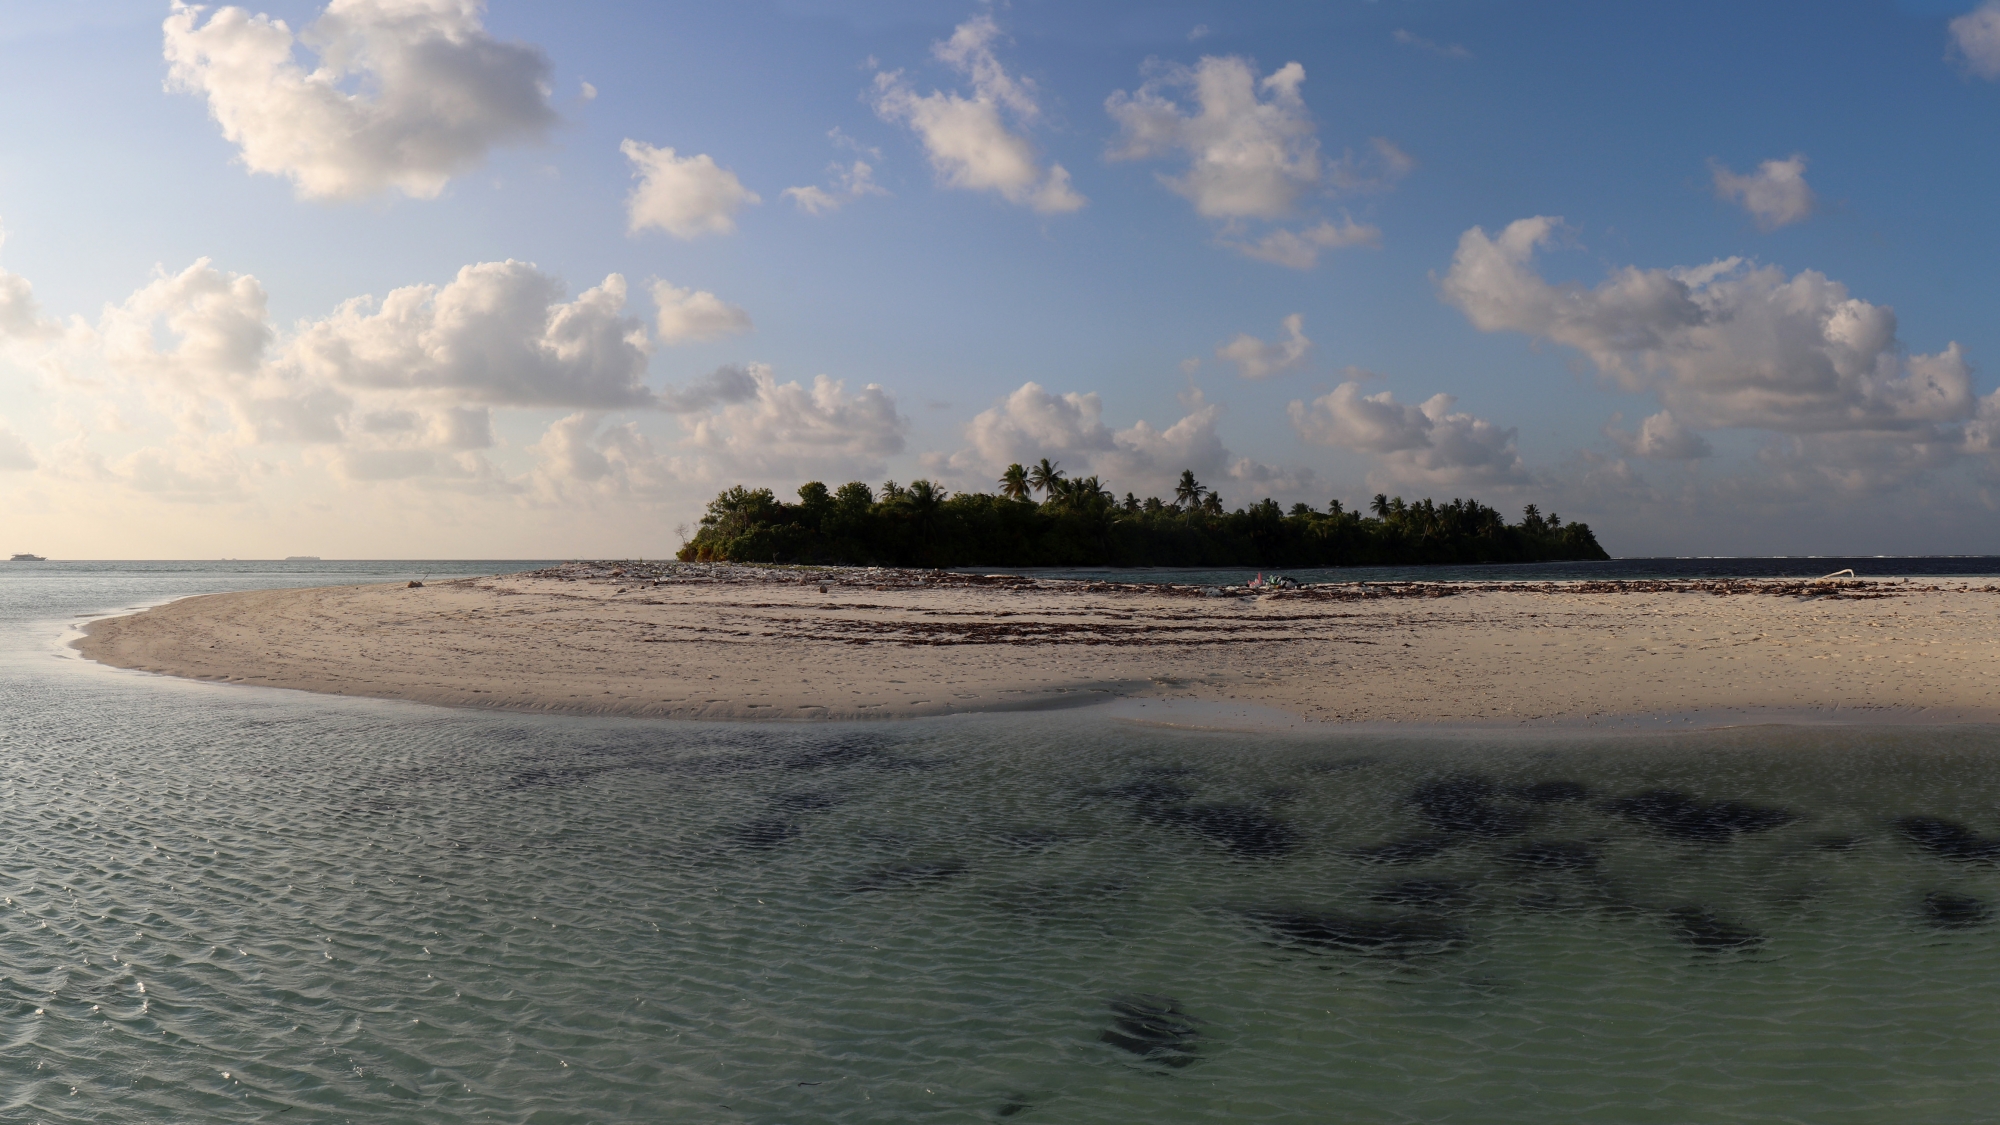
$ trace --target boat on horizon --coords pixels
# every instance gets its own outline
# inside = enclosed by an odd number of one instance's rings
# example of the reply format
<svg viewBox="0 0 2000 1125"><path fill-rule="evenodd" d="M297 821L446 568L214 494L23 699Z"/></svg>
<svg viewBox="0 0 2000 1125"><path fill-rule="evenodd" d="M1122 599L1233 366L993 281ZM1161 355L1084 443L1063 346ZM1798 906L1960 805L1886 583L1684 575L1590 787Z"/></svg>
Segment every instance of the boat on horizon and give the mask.
<svg viewBox="0 0 2000 1125"><path fill-rule="evenodd" d="M47 561L45 557L40 556L29 553L18 553L13 555L9 561L14 562L34 562Z"/></svg>

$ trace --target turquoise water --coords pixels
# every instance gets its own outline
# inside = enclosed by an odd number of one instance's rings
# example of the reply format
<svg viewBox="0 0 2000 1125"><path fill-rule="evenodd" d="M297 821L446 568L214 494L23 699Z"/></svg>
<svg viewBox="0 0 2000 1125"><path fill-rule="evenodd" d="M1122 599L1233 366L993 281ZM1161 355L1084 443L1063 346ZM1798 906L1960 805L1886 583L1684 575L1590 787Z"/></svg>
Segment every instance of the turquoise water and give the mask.
<svg viewBox="0 0 2000 1125"><path fill-rule="evenodd" d="M84 615L199 589L288 582L287 573L106 569L60 582L0 575L0 1119L12 1121L561 1122L742 1121L1967 1122L2000 1100L2000 892L2000 740L1995 731L1767 728L1673 736L1307 737L1198 733L1138 727L1088 712L964 717L887 726L720 726L503 716L161 679L99 668L61 655L61 630Z"/></svg>

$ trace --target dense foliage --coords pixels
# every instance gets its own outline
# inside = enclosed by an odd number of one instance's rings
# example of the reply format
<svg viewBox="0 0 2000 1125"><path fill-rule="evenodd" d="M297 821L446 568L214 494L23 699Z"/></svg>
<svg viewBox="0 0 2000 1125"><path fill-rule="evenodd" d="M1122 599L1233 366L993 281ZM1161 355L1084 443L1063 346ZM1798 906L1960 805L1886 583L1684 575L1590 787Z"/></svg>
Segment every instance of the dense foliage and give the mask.
<svg viewBox="0 0 2000 1125"><path fill-rule="evenodd" d="M1520 523L1508 524L1498 511L1467 499L1438 504L1376 495L1369 514L1344 510L1337 500L1325 512L1298 503L1287 513L1270 499L1231 512L1187 471L1173 500L1116 498L1093 477L1071 480L1045 460L1031 471L1013 465L1000 480L1001 494L947 492L928 481L884 484L880 497L866 484L854 481L831 491L819 481L801 487L797 503L778 501L769 489L729 488L711 502L697 532L678 554L682 560L941 567L1097 566L1225 566L1287 568L1363 565L1591 560L1608 558L1587 526L1527 507Z"/></svg>

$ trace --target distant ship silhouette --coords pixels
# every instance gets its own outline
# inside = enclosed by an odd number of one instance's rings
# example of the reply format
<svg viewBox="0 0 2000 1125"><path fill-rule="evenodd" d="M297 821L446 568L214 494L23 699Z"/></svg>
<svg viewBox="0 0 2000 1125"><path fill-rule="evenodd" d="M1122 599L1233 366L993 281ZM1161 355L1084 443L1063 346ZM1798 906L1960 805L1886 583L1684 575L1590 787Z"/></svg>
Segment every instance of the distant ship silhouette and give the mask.
<svg viewBox="0 0 2000 1125"><path fill-rule="evenodd" d="M29 553L20 553L12 555L10 561L15 562L30 562L47 561L45 557L40 556Z"/></svg>

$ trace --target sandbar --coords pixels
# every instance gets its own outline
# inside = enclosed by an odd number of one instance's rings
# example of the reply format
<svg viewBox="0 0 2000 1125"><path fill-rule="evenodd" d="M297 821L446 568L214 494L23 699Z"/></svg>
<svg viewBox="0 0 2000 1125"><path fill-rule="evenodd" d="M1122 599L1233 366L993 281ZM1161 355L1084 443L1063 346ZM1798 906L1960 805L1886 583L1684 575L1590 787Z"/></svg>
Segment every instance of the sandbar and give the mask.
<svg viewBox="0 0 2000 1125"><path fill-rule="evenodd" d="M89 625L77 647L103 664L196 679L509 711L717 720L868 720L1155 700L1162 716L1206 706L1281 713L1306 724L1586 725L1648 719L1709 725L1813 716L1837 722L2000 723L2000 588L1990 580L1757 581L1325 584L1274 592L867 568L813 569L673 564L573 564L537 572L426 583L231 592L193 597Z"/></svg>

